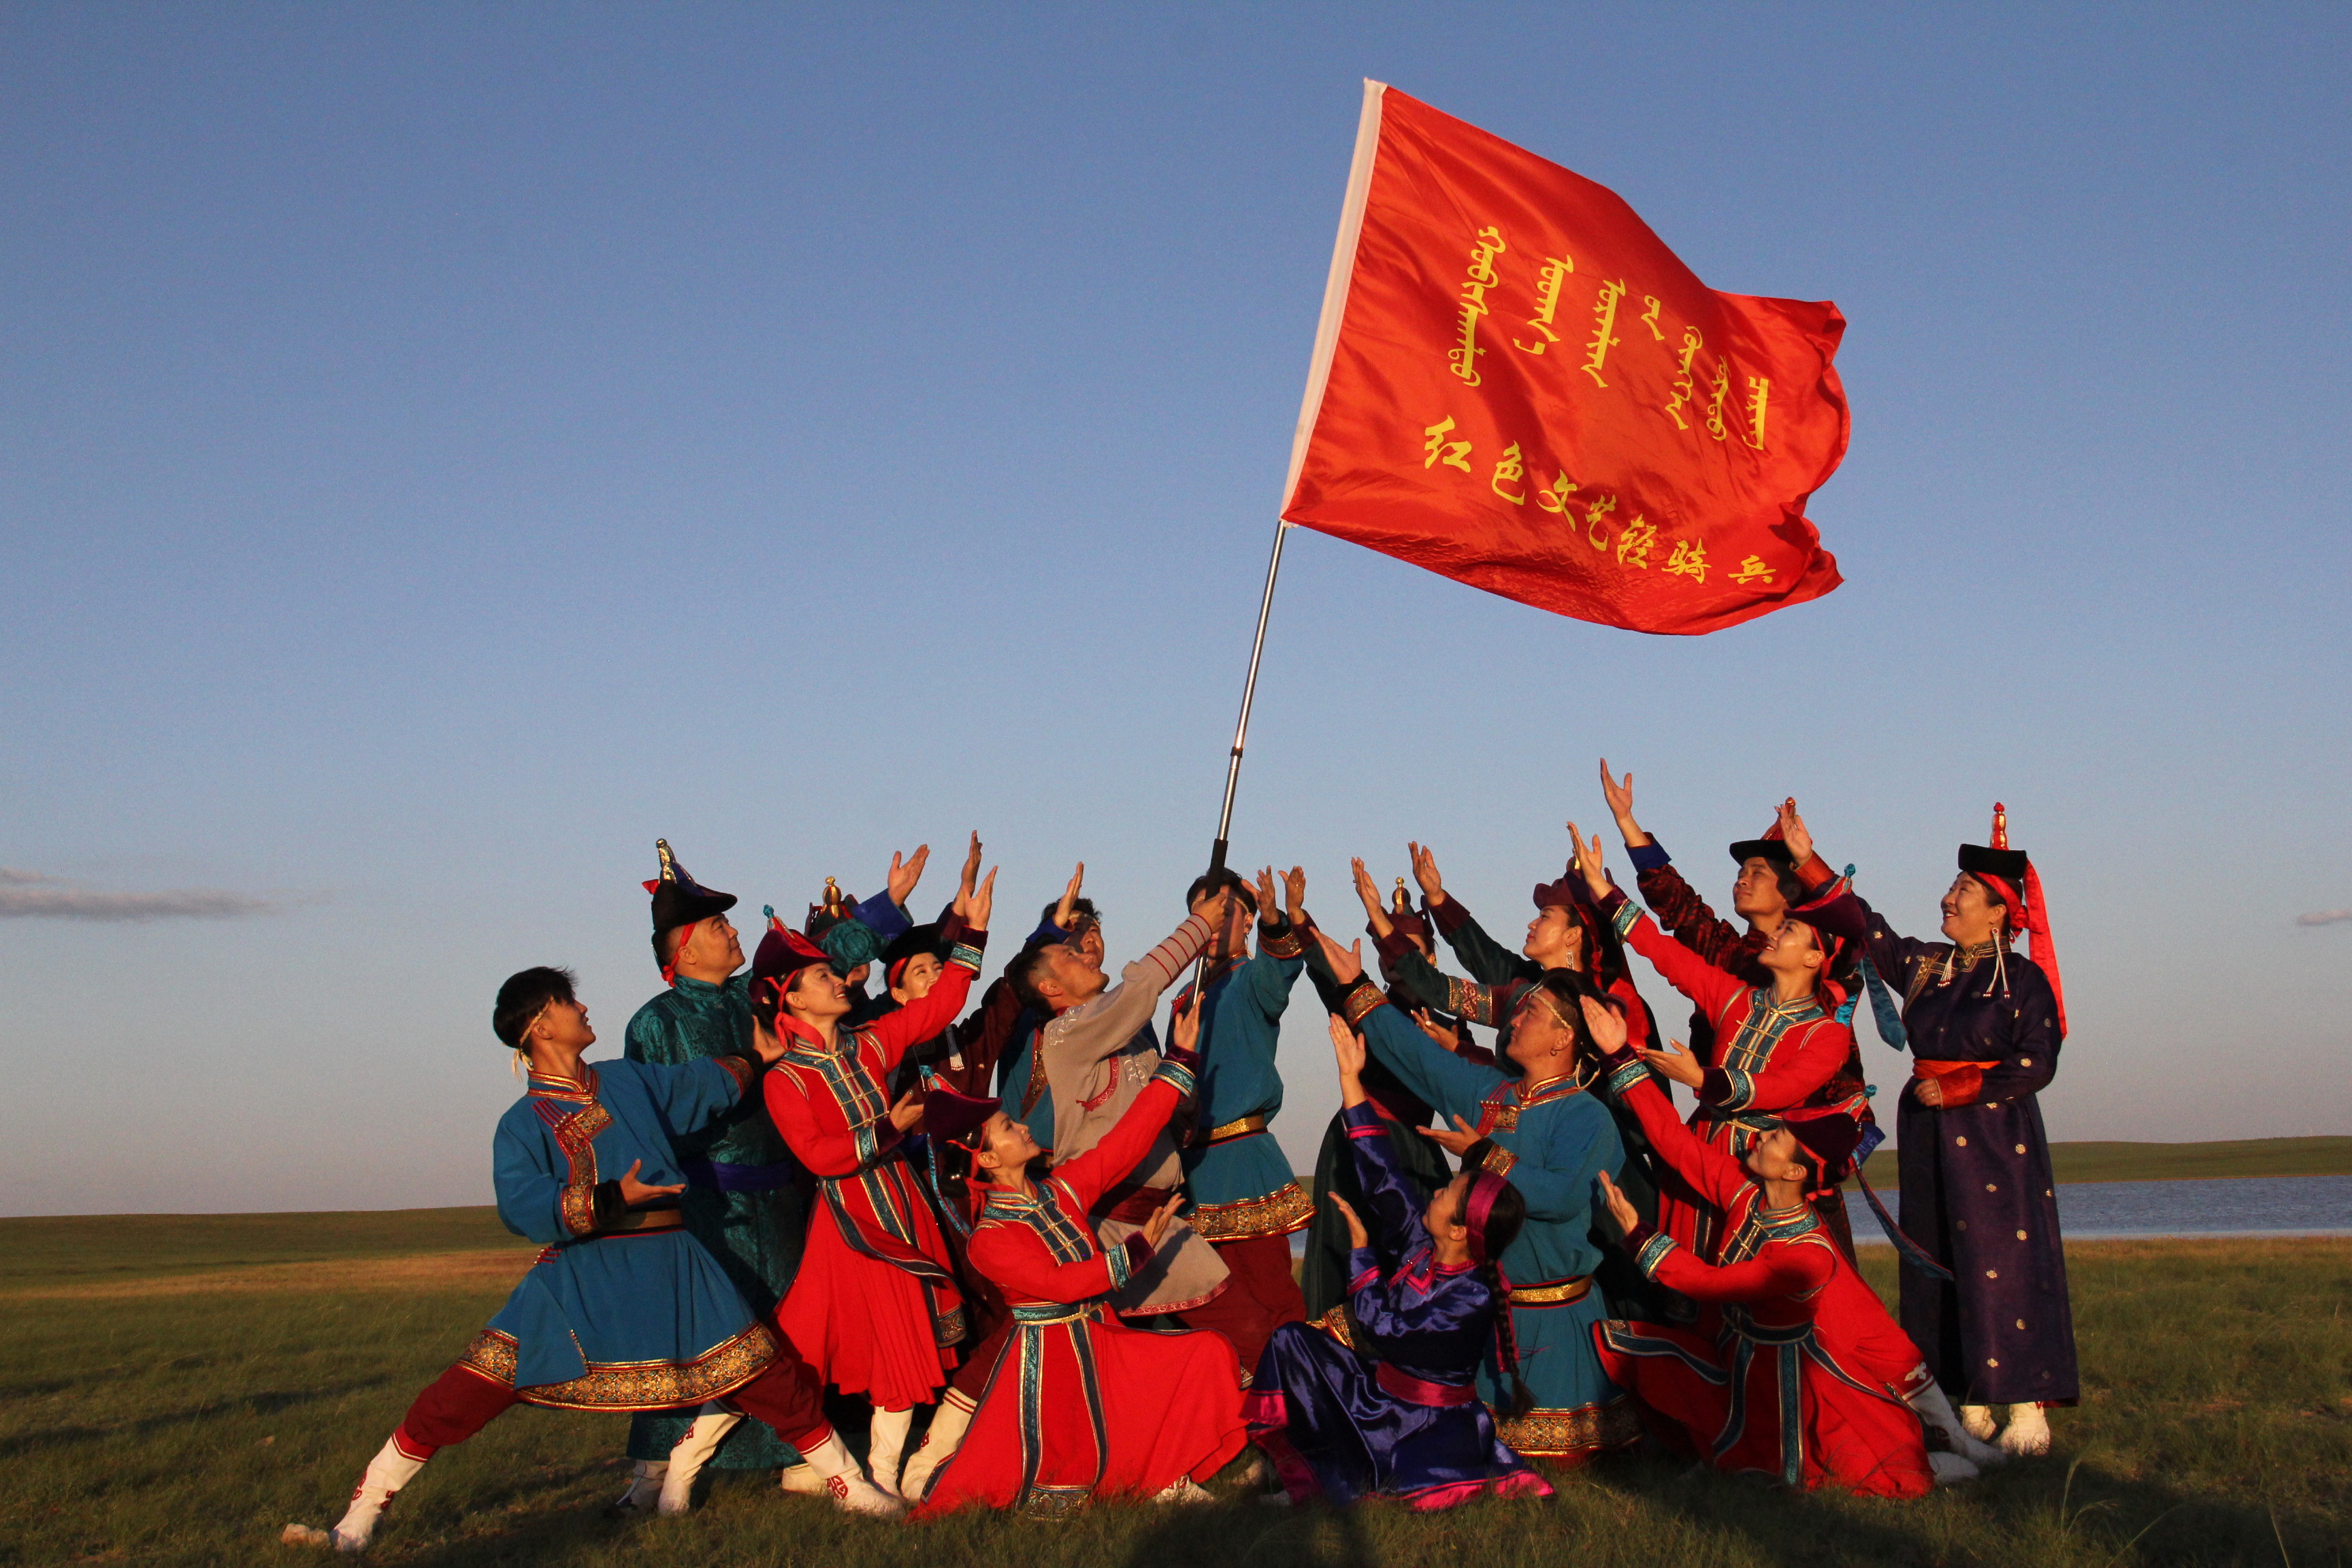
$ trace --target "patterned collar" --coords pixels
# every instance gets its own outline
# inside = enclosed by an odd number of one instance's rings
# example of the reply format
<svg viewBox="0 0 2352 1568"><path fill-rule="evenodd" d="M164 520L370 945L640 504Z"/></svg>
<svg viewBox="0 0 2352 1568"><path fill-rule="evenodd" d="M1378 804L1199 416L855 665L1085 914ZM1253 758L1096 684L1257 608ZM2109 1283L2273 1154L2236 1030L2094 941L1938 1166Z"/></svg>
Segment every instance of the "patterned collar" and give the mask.
<svg viewBox="0 0 2352 1568"><path fill-rule="evenodd" d="M586 1102L595 1100L599 1079L594 1069L583 1064L581 1077L575 1079L534 1068L530 1070L526 1089L526 1097Z"/></svg>
<svg viewBox="0 0 2352 1568"><path fill-rule="evenodd" d="M1533 1083L1520 1081L1516 1089L1517 1103L1523 1108L1547 1102L1580 1092L1583 1087L1571 1068L1570 1072Z"/></svg>

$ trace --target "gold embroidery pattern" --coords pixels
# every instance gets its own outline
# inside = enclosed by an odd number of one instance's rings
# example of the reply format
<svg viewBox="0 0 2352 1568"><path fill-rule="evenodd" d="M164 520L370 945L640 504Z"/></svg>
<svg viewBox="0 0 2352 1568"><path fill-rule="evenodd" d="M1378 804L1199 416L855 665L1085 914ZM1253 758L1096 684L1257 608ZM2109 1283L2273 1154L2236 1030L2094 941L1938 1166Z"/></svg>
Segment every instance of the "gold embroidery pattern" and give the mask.
<svg viewBox="0 0 2352 1568"><path fill-rule="evenodd" d="M612 1123L612 1116L600 1102L592 1101L578 1110L554 1122L551 1130L571 1167L560 1203L561 1217L567 1230L575 1236L587 1236L594 1231L593 1194L597 1181L597 1163L593 1146L593 1138Z"/></svg>
<svg viewBox="0 0 2352 1568"><path fill-rule="evenodd" d="M498 1331L485 1329L458 1360L458 1363L506 1386L512 1387L518 1362L517 1342L510 1336Z"/></svg>
<svg viewBox="0 0 2352 1568"><path fill-rule="evenodd" d="M1497 1146L1487 1152L1481 1161L1481 1166L1484 1171L1507 1179L1517 1162L1513 1152Z"/></svg>
<svg viewBox="0 0 2352 1568"><path fill-rule="evenodd" d="M1212 1242L1269 1235L1288 1235L1310 1225L1315 1212L1312 1199L1294 1180L1265 1197L1222 1205L1196 1206L1183 1216L1193 1231Z"/></svg>
<svg viewBox="0 0 2352 1568"><path fill-rule="evenodd" d="M1591 1289L1591 1277L1586 1276L1552 1283L1514 1288L1508 1291L1508 1301L1515 1307L1546 1307L1568 1304L1583 1299Z"/></svg>
<svg viewBox="0 0 2352 1568"><path fill-rule="evenodd" d="M1602 1451L1629 1446L1640 1438L1640 1423L1630 1397L1622 1397L1606 1403L1570 1409L1535 1409L1521 1416L1496 1419L1496 1433L1503 1442L1521 1455L1580 1463Z"/></svg>
<svg viewBox="0 0 2352 1568"><path fill-rule="evenodd" d="M1376 1007L1385 1004L1386 999L1377 987L1360 978L1343 999L1343 1016L1351 1026L1358 1025Z"/></svg>
<svg viewBox="0 0 2352 1568"><path fill-rule="evenodd" d="M1351 1350L1357 1349L1352 1331L1344 1305L1335 1306L1315 1321L1315 1327L1327 1333Z"/></svg>
<svg viewBox="0 0 2352 1568"><path fill-rule="evenodd" d="M520 1400L551 1408L583 1410L648 1410L696 1404L724 1395L757 1377L779 1354L776 1338L764 1324L756 1323L688 1363L591 1363L583 1376L562 1383L517 1388Z"/></svg>

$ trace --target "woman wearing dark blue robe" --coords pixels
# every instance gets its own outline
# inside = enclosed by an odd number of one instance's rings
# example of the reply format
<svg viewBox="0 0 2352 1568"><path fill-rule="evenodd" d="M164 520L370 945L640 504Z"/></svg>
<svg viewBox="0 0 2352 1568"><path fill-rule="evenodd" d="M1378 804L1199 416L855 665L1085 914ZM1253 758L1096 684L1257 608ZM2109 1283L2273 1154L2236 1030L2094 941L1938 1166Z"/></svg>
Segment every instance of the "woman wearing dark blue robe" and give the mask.
<svg viewBox="0 0 2352 1568"><path fill-rule="evenodd" d="M2047 1453L2051 1438L2043 1407L2076 1404L2080 1384L2052 1161L2036 1095L2053 1080L2065 1029L2063 1001L2039 878L2024 853L2009 847L2004 808L1996 805L1990 845L1960 847L1957 878L1942 900L1942 942L1906 939L1849 889L1819 909L1823 922L1864 942L1868 962L1902 999L1902 1027L1915 1064L1897 1117L1902 1232L1944 1272L1941 1278L1910 1266L1902 1270L1900 1321L1976 1438L1995 1439L1994 1405L2009 1407L1998 1444L2017 1456ZM1816 887L1833 880L1791 807L1782 816L1801 879ZM2031 937L2030 958L2008 951L2019 931Z"/></svg>
<svg viewBox="0 0 2352 1568"><path fill-rule="evenodd" d="M1361 1340L1353 1351L1310 1323L1289 1323L1275 1331L1244 1405L1253 1438L1271 1456L1292 1503L1388 1496L1423 1510L1449 1508L1486 1493L1549 1495L1552 1489L1502 1442L1475 1387L1475 1370L1493 1344L1503 1296L1488 1261L1508 1243L1524 1215L1524 1203L1503 1177L1465 1171L1431 1198L1412 1184L1392 1149L1383 1118L1362 1087L1365 1044L1335 1015L1330 1030L1339 1062L1346 1139L1371 1217L1371 1229L1335 1194L1353 1233L1349 1306Z"/></svg>

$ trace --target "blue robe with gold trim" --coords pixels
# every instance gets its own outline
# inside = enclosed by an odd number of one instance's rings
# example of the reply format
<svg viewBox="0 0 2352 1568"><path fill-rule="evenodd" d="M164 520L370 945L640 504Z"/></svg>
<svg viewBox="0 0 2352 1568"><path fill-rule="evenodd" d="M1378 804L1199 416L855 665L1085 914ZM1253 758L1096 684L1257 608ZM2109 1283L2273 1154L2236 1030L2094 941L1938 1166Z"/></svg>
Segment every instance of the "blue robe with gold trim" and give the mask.
<svg viewBox="0 0 2352 1568"><path fill-rule="evenodd" d="M613 1059L585 1067L578 1083L532 1076L526 1096L501 1117L494 1142L494 1175L499 1217L515 1233L548 1245L462 1360L471 1370L512 1385L524 1402L562 1408L635 1411L700 1403L748 1383L775 1359L778 1341L751 1310L708 1249L664 1210L599 1219L595 1189L642 1162L637 1179L651 1186L682 1181L671 1151L669 1131L699 1129L737 1103L751 1073L713 1060L669 1068Z"/></svg>

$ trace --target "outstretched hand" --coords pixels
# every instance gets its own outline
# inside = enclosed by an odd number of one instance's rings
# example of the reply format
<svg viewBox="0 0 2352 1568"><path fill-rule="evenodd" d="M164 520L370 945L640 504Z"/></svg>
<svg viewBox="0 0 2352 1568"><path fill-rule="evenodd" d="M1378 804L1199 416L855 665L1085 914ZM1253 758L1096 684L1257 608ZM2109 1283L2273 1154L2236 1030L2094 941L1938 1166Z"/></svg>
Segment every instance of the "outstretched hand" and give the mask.
<svg viewBox="0 0 2352 1568"><path fill-rule="evenodd" d="M1304 901L1307 889L1307 876L1302 867L1294 866L1285 876L1285 912L1294 927L1303 923L1305 916Z"/></svg>
<svg viewBox="0 0 2352 1568"><path fill-rule="evenodd" d="M1793 865L1803 866L1813 857L1814 846L1809 831L1797 809L1795 799L1790 795L1778 809L1779 824L1782 837L1789 847Z"/></svg>
<svg viewBox="0 0 2352 1568"><path fill-rule="evenodd" d="M1647 844L1650 838L1640 827L1633 816L1633 776L1629 769L1621 780L1612 778L1606 759L1600 760L1600 773L1605 801L1619 829L1622 838L1629 848Z"/></svg>
<svg viewBox="0 0 2352 1568"><path fill-rule="evenodd" d="M1392 928L1392 923L1376 884L1360 857L1350 861L1355 889L1376 934L1381 939L1386 939Z"/></svg>
<svg viewBox="0 0 2352 1568"><path fill-rule="evenodd" d="M1442 877L1432 850L1417 842L1409 841L1408 849L1412 873L1424 896L1426 903L1433 908L1443 904L1446 897Z"/></svg>
<svg viewBox="0 0 2352 1568"><path fill-rule="evenodd" d="M1364 1042L1340 1016L1334 1014L1328 1016L1328 1033L1343 1088L1360 1081L1368 1061L1368 1051Z"/></svg>
<svg viewBox="0 0 2352 1568"><path fill-rule="evenodd" d="M1069 933L1076 902L1081 895L1085 868L1081 860L1076 865L1063 895L1055 907L1053 923L1056 929L1066 933Z"/></svg>
<svg viewBox="0 0 2352 1568"><path fill-rule="evenodd" d="M924 1110L923 1092L918 1088L911 1088L889 1110L888 1118L894 1127L902 1133L912 1131L921 1121Z"/></svg>
<svg viewBox="0 0 2352 1568"><path fill-rule="evenodd" d="M1343 986L1354 984L1363 973L1360 939L1343 949L1318 926L1313 932L1334 978Z"/></svg>
<svg viewBox="0 0 2352 1568"><path fill-rule="evenodd" d="M1596 1178L1605 1206L1619 1228L1621 1236L1629 1236L1640 1226L1640 1215L1605 1171L1598 1173Z"/></svg>
<svg viewBox="0 0 2352 1568"><path fill-rule="evenodd" d="M976 885L982 861L982 846L975 828L971 834L968 852L961 871L958 892L955 902L955 911L960 914L965 912L971 895Z"/></svg>
<svg viewBox="0 0 2352 1568"><path fill-rule="evenodd" d="M1368 1247L1370 1241L1369 1232L1359 1215L1344 1197L1334 1192L1328 1194L1328 1200L1339 1212L1348 1226L1351 1249Z"/></svg>
<svg viewBox="0 0 2352 1568"><path fill-rule="evenodd" d="M912 857L904 858L895 851L887 878L887 889L892 901L903 907L919 881L929 857L928 844L919 846Z"/></svg>
<svg viewBox="0 0 2352 1568"><path fill-rule="evenodd" d="M1613 1008L1591 996L1580 998L1588 1030L1597 1048L1604 1055L1612 1054L1624 1048L1629 1037L1626 1019Z"/></svg>
<svg viewBox="0 0 2352 1568"><path fill-rule="evenodd" d="M1669 1041L1665 1049L1644 1049L1640 1054L1646 1062L1671 1080L1693 1089L1698 1089L1704 1082L1704 1071L1694 1056L1678 1041Z"/></svg>
<svg viewBox="0 0 2352 1568"><path fill-rule="evenodd" d="M1414 1011L1412 1016L1415 1023L1427 1037L1450 1053L1459 1053L1461 1038L1459 1030L1444 1023L1429 1008L1423 1007Z"/></svg>
<svg viewBox="0 0 2352 1568"><path fill-rule="evenodd" d="M1270 928L1279 923L1280 918L1274 868L1270 865L1262 868L1256 879L1257 915L1260 923Z"/></svg>
<svg viewBox="0 0 2352 1568"><path fill-rule="evenodd" d="M1171 1196L1167 1202L1153 1211L1140 1227L1140 1232L1149 1246L1156 1250L1167 1234L1178 1210L1186 1200L1181 1192Z"/></svg>
<svg viewBox="0 0 2352 1568"><path fill-rule="evenodd" d="M992 868L965 901L964 918L968 930L986 932L992 911L993 886L998 868Z"/></svg>
<svg viewBox="0 0 2352 1568"><path fill-rule="evenodd" d="M1601 837L1596 833L1588 840L1580 837L1574 821L1567 823L1576 863L1589 890L1596 900L1605 897L1612 889L1604 870Z"/></svg>
<svg viewBox="0 0 2352 1568"><path fill-rule="evenodd" d="M638 1159L618 1179L619 1193L625 1205L634 1207L653 1198L674 1195L684 1190L684 1184L649 1184L637 1180L644 1161Z"/></svg>
<svg viewBox="0 0 2352 1568"><path fill-rule="evenodd" d="M1454 1115L1453 1129L1429 1128L1420 1129L1421 1133L1459 1158L1483 1136L1461 1116Z"/></svg>

